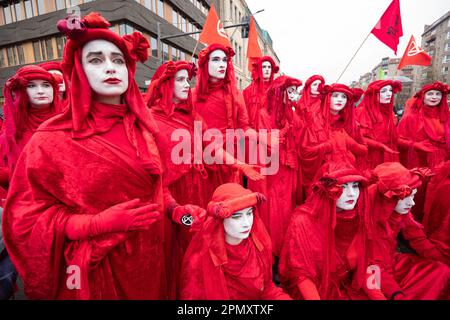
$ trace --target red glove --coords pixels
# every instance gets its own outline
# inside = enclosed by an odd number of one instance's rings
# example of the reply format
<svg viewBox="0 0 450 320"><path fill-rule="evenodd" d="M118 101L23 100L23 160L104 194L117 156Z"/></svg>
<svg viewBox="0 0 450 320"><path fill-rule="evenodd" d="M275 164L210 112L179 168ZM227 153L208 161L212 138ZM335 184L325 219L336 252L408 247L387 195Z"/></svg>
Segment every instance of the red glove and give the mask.
<svg viewBox="0 0 450 320"><path fill-rule="evenodd" d="M179 205L174 208L172 212L172 220L177 223L184 225L192 228L190 229L198 230L206 218L206 210L200 207L193 205L182 205L184 206Z"/></svg>
<svg viewBox="0 0 450 320"><path fill-rule="evenodd" d="M208 213L212 216L220 217L224 219L229 217L233 215L233 213L245 208L252 207L265 201L266 201L266 197L260 193L256 192L250 194L239 197L232 200L225 201L219 202L213 202L211 201L208 205Z"/></svg>
<svg viewBox="0 0 450 320"><path fill-rule="evenodd" d="M130 201L119 204L109 208L95 215L73 215L68 219L65 230L69 239L74 240L80 240L96 236L107 233L132 231L148 229L149 226L161 217L161 213L157 210L160 204L151 204L143 205L138 198Z"/></svg>
<svg viewBox="0 0 450 320"><path fill-rule="evenodd" d="M239 164L236 164L232 166L236 169L251 180L254 181L259 181L265 179L265 177L264 176L260 174L261 168L261 166L257 165L250 165L243 163Z"/></svg>
<svg viewBox="0 0 450 320"><path fill-rule="evenodd" d="M436 151L436 149L430 142L425 140L425 141L420 142L416 142L413 144L413 148L419 151L425 152L428 153L432 153Z"/></svg>

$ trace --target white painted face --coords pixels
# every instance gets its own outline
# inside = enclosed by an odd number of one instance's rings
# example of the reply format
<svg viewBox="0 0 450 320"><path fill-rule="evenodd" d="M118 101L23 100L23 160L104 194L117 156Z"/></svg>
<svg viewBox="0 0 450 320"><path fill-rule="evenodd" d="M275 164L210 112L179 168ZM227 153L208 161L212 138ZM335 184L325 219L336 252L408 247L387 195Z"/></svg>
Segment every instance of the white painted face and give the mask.
<svg viewBox="0 0 450 320"><path fill-rule="evenodd" d="M386 104L390 103L393 95L393 90L391 85L387 85L387 86L382 87L380 91L380 103L382 104Z"/></svg>
<svg viewBox="0 0 450 320"><path fill-rule="evenodd" d="M440 103L442 99L442 92L437 90L430 90L425 93L424 100L424 104L431 107L438 106Z"/></svg>
<svg viewBox="0 0 450 320"><path fill-rule="evenodd" d="M210 55L208 65L208 71L209 75L213 81L216 80L222 80L225 78L227 69L227 57L224 51L220 50L214 50Z"/></svg>
<svg viewBox="0 0 450 320"><path fill-rule="evenodd" d="M178 71L175 75L174 82L174 93L173 102L178 103L187 100L190 87L190 85L188 81L188 71L185 69L183 69Z"/></svg>
<svg viewBox="0 0 450 320"><path fill-rule="evenodd" d="M295 86L291 86L287 88L286 91L288 98L290 101L294 102L298 100L298 96L297 87Z"/></svg>
<svg viewBox="0 0 450 320"><path fill-rule="evenodd" d="M343 192L340 197L337 201L336 204L337 211L340 211L345 210L343 211L353 210L357 203L360 193L359 182L350 182L342 184Z"/></svg>
<svg viewBox="0 0 450 320"><path fill-rule="evenodd" d="M321 80L316 80L311 84L310 89L311 95L317 95L319 94L318 89L319 85L321 84Z"/></svg>
<svg viewBox="0 0 450 320"><path fill-rule="evenodd" d="M237 245L249 237L252 228L253 222L253 208L249 208L243 209L234 213L231 217L224 219L223 223L225 232L225 239L228 244L233 245Z"/></svg>
<svg viewBox="0 0 450 320"><path fill-rule="evenodd" d="M347 96L345 93L341 92L333 92L331 98L330 104L331 112L332 114L337 115L345 106L347 102Z"/></svg>
<svg viewBox="0 0 450 320"><path fill-rule="evenodd" d="M43 80L35 79L37 80L32 80L28 82L26 90L29 100L31 107L36 108L44 108L49 106L53 102L54 96L54 91L52 86L50 82Z"/></svg>
<svg viewBox="0 0 450 320"><path fill-rule="evenodd" d="M126 65L126 61L122 52L116 45L111 42L104 40L94 40L85 44L82 50L82 65L89 83L96 96L100 98L107 97L105 98L119 97L128 89L128 70Z"/></svg>
<svg viewBox="0 0 450 320"><path fill-rule="evenodd" d="M65 84L64 80L63 79L61 85L60 83L59 86L59 91L60 93L64 93L66 91ZM58 70L48 70L49 73L56 74L62 77L63 78L63 73Z"/></svg>
<svg viewBox="0 0 450 320"><path fill-rule="evenodd" d="M413 206L415 205L414 199L416 192L417 194L417 189L413 189L411 195L403 199L398 201L394 211L400 214L408 214Z"/></svg>
<svg viewBox="0 0 450 320"><path fill-rule="evenodd" d="M270 79L272 72L272 66L270 62L268 61L264 61L262 64L262 68L263 80L267 80L266 81Z"/></svg>

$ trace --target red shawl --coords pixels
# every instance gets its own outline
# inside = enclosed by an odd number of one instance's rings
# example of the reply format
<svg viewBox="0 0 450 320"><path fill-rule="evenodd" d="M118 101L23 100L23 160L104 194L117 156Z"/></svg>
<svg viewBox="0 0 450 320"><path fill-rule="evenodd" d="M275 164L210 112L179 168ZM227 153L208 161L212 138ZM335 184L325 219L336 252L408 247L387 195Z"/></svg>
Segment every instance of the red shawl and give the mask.
<svg viewBox="0 0 450 320"><path fill-rule="evenodd" d="M384 144L393 150L397 150L396 118L393 111L394 98L394 94L402 90L402 86L401 82L389 80L377 80L369 85L360 104L358 106L355 111L356 120L361 130L363 136ZM377 165L386 161L398 161L398 156L385 153L379 150L371 149L369 151L368 163L372 169ZM390 103L381 105L379 101L380 92L381 88L391 84L393 91L393 95Z"/></svg>
<svg viewBox="0 0 450 320"><path fill-rule="evenodd" d="M447 101L447 95L450 87L443 83L437 81L432 84L425 86L414 96L410 112L403 117L399 124L397 129L399 138L403 139L403 144L407 143L401 156L402 162L406 167L411 168L419 166L424 166L433 168L446 160L450 159L450 150L447 145L445 134L445 125L449 118L449 113ZM426 93L431 90L436 90L442 92L442 99L439 105L435 107L430 107L424 104L424 98ZM427 153L415 150L413 147L414 142L422 142L427 141L433 145L437 149L432 153Z"/></svg>
<svg viewBox="0 0 450 320"><path fill-rule="evenodd" d="M274 60L269 56L265 56L260 58L253 62L252 77L252 83L248 87L243 90L243 94L248 113L250 124L251 127L255 128L257 112L263 107L267 91L269 87L272 83L274 79L274 75L279 72L279 68L276 64ZM262 65L265 62L270 62L272 68L272 72L269 80L265 82L263 78Z"/></svg>
<svg viewBox="0 0 450 320"><path fill-rule="evenodd" d="M4 108L5 122L2 129L2 134L0 139L2 160L4 166L8 167L11 175L14 167L21 152L33 134L42 123L60 111L60 105L58 97L58 86L56 81L52 74L40 67L31 65L20 68L14 76L7 80L3 91L5 98ZM53 101L50 107L44 108L33 108L30 106L29 99L27 92L27 85L29 81L38 79L50 82L53 88Z"/></svg>
<svg viewBox="0 0 450 320"><path fill-rule="evenodd" d="M86 240L68 241L65 230L66 223L73 214L96 214L118 204L138 198L144 203L158 203L163 209L162 172L158 151L152 133L157 133L156 127L134 80L135 64L137 59L146 60L148 44L143 36L137 33L121 38L109 29L109 23L95 12L78 21L82 29L69 28L66 20L60 21L59 27L70 36L65 49L63 65L67 74L71 75L72 88L69 99L69 107L62 115L55 117L40 128L30 141L18 163L7 200L4 215L4 232L6 246L13 262L23 280L26 294L30 299L165 299L164 231L162 220L155 222L145 231L103 234ZM91 100L91 90L81 65L80 54L83 44L93 39L106 39L117 45L124 53L129 73L129 86L124 96L125 105L106 105ZM67 286L69 266L78 267L81 287L72 291Z"/></svg>
<svg viewBox="0 0 450 320"><path fill-rule="evenodd" d="M365 294L361 291L365 288L366 271L371 253L369 241L373 235L371 219L368 214L367 181L358 170L345 163L327 163L318 173L312 191L305 204L295 210L287 232L280 260L280 278L283 286L291 296L297 299L303 298L298 287L300 283L307 279L311 280L318 290L321 299L341 299L364 298ZM342 193L341 184L354 181L360 181L360 194L355 210L340 213L336 213L336 202Z"/></svg>
<svg viewBox="0 0 450 320"><path fill-rule="evenodd" d="M232 183L223 185L217 188L208 207L208 212L210 216L201 229L193 238L184 258L181 281L181 299L192 300L263 300L288 299L290 298L272 283L272 255L270 239L265 228L256 211L256 206L259 202L259 196L237 184ZM230 246L226 244L223 220L235 212L248 207L253 207L254 220L249 238L237 246ZM233 208L233 212L222 211L222 207L226 207L229 202L238 202Z"/></svg>
<svg viewBox="0 0 450 320"><path fill-rule="evenodd" d="M194 94L194 106L209 128L216 128L224 132L228 128L233 129L240 128L245 130L249 128L249 122L244 100L236 85L235 73L232 58L235 53L230 47L225 47L219 44L211 44L200 52L198 61L199 69L196 86ZM227 69L225 79L216 83L209 81L208 63L210 54L216 50L221 50L227 54Z"/></svg>

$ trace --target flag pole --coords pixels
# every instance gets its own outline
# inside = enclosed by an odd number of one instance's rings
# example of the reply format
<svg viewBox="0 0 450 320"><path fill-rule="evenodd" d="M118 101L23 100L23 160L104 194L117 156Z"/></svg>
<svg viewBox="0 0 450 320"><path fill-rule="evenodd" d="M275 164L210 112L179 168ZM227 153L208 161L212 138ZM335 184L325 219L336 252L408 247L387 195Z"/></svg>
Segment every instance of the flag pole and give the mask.
<svg viewBox="0 0 450 320"><path fill-rule="evenodd" d="M363 41L350 60L342 72L339 77L336 81L337 84L341 78L357 54L362 47L364 43L365 43L372 32L369 32L369 33Z"/></svg>
<svg viewBox="0 0 450 320"><path fill-rule="evenodd" d="M193 51L190 59L189 62L193 62L192 61L194 57L194 55L196 51L199 44L199 40L197 40L196 44Z"/></svg>

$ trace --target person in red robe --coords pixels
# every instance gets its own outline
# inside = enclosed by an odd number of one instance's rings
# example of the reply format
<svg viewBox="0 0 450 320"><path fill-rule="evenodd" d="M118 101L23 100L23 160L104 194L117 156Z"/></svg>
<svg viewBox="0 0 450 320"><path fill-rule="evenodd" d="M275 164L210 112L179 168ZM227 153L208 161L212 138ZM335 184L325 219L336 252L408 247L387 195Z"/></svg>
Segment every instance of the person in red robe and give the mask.
<svg viewBox="0 0 450 320"><path fill-rule="evenodd" d="M373 264L378 266L381 270L380 275L381 290L390 299L418 300L417 299L431 300L445 297L450 277L450 269L445 263L445 258L436 246L426 237L422 225L415 221L410 211L414 204L414 196L423 179L430 174L429 169L407 169L397 162L387 162L378 166L373 170L375 183L369 187L369 195L371 203L371 210L376 226L376 249ZM397 239L399 232L417 254L398 252L398 245Z"/></svg>
<svg viewBox="0 0 450 320"><path fill-rule="evenodd" d="M247 109L249 119L249 123L252 128L255 128L256 122L257 112L263 107L267 92L274 79L274 75L278 73L279 69L272 57L268 56L263 56L252 63L252 83L248 87L243 90L243 95Z"/></svg>
<svg viewBox="0 0 450 320"><path fill-rule="evenodd" d="M332 161L344 161L356 165L360 159L367 155L367 148L361 138L354 119L354 103L360 99L360 91L354 91L345 85L341 84L334 84L330 86L324 86L322 90L323 98L320 109L312 115L310 121L305 122L305 126L301 132L300 143L300 154L304 195L308 195L310 191L310 187L318 170L325 162Z"/></svg>
<svg viewBox="0 0 450 320"><path fill-rule="evenodd" d="M163 184L166 189L165 194L170 204L168 210L169 217L175 224L169 228L172 237L167 236L169 246L171 271L168 275L174 280L169 280L172 290L172 298L177 296L177 281L184 253L192 237L192 232L197 230L206 215L206 211L198 207L206 208L210 199L206 199L204 191L209 182L203 161L196 163L194 156L194 148L200 148L199 152L203 153L203 145L195 146L195 121L203 121L193 108L189 80L195 75L196 69L194 64L182 61L164 63L154 75L146 96L147 104L160 130L162 137L157 142L164 168ZM188 132L190 140L189 145L190 153L186 163L181 162L174 158L173 150L177 148L178 140L173 141L172 136L181 130ZM232 156L220 149L216 152L224 156L224 163L230 163L238 169L249 168L244 172L250 175L250 179L264 178L250 167L234 159L227 161Z"/></svg>
<svg viewBox="0 0 450 320"><path fill-rule="evenodd" d="M371 83L366 90L362 101L355 110L355 116L362 135L365 142L369 148L369 154L366 162L369 168L372 169L379 164L388 161L398 161L397 138L396 129L397 119L393 111L394 95L403 89L400 81L384 80L378 80Z"/></svg>
<svg viewBox="0 0 450 320"><path fill-rule="evenodd" d="M59 98L63 106L67 105L68 91L68 85L63 73L63 70L60 62L54 61L49 61L47 62L41 63L38 65L54 75L57 80L59 88Z"/></svg>
<svg viewBox="0 0 450 320"><path fill-rule="evenodd" d="M272 280L272 252L270 238L258 214L257 207L265 199L262 194L252 192L235 183L229 183L220 186L216 189L208 206L208 219L203 225L201 230L194 236L184 258L181 280L181 299L186 300L290 300L290 297L274 284Z"/></svg>
<svg viewBox="0 0 450 320"><path fill-rule="evenodd" d="M371 221L367 192L368 182L361 172L346 162L329 162L320 168L313 186L312 191L305 204L295 209L286 235L279 266L282 287L295 299L316 300L335 300L386 299L379 289L367 285L369 275L366 271L372 256L373 225Z"/></svg>
<svg viewBox="0 0 450 320"><path fill-rule="evenodd" d="M25 293L29 299L160 299L166 297L165 260L163 246L164 242L162 168L155 140L159 131L134 79L137 61L147 61L149 42L138 32L121 37L109 29L110 23L97 13L92 13L82 18L72 16L58 22L58 29L68 37L63 59L64 74L70 75L71 86L68 109L40 127L29 142L18 161L7 199L3 219L3 228L6 246L24 284ZM81 28L73 28L74 23Z"/></svg>
<svg viewBox="0 0 450 320"><path fill-rule="evenodd" d="M267 98L263 108L259 110L256 123L256 130L264 129L270 131L279 129L281 141L279 151L279 166L277 172L267 176L265 180L253 182L249 180L249 188L267 195L267 202L261 205L260 216L266 227L271 238L273 252L275 257L279 257L285 233L290 220L291 214L296 205L297 195L298 172L299 168L298 161L298 133L301 128L300 119L292 107L292 103L289 96L289 92L296 92L297 88L302 84L300 80L283 75L274 80L267 93Z"/></svg>
<svg viewBox="0 0 450 320"><path fill-rule="evenodd" d="M195 90L193 92L194 109L201 117L206 128L213 130L219 130L223 136L224 146L227 139L226 134L227 129L233 130L237 139L237 144L235 140L235 152L230 154L235 158L244 162L246 158L238 156L245 153L246 148L243 142L247 139L258 142L262 141L269 145L270 138L260 139L260 135L250 127L248 115L244 99L237 87L232 59L235 53L232 48L217 44L211 44L200 52L198 63L199 68ZM219 185L230 182L234 182L241 183L241 177L235 167L226 166L217 164L206 168L209 181L208 187L204 191L206 197L211 198L214 191Z"/></svg>
<svg viewBox="0 0 450 320"><path fill-rule="evenodd" d="M450 197L446 196L450 194L450 160L442 163L442 164L435 168L435 176L433 176L428 185L424 210L425 214L422 223L424 227L424 231L431 242L435 244L437 249L445 256L450 265Z"/></svg>
<svg viewBox="0 0 450 320"><path fill-rule="evenodd" d="M322 89L325 84L325 81L323 77L319 75L314 75L307 79L302 90L302 95L299 101L299 108L296 110L300 117L305 121L311 118L309 117L313 114L320 111L321 99L321 93Z"/></svg>

